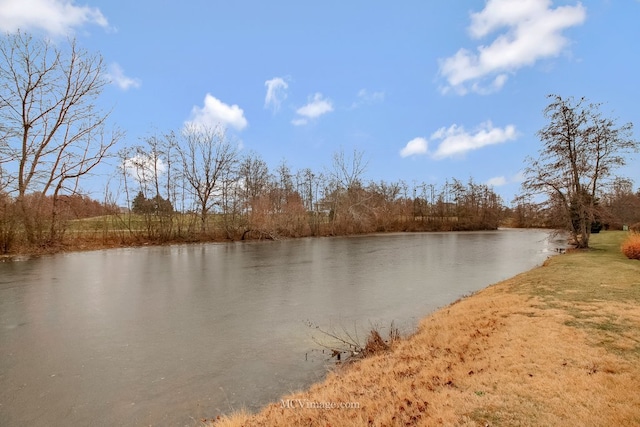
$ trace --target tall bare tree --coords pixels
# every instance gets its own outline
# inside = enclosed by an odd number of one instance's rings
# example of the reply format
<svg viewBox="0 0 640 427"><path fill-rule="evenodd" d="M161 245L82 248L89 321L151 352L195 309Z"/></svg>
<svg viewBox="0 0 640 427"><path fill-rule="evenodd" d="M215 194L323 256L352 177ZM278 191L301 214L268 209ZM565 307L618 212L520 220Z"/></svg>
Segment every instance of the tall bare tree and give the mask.
<svg viewBox="0 0 640 427"><path fill-rule="evenodd" d="M364 158L364 152L354 149L353 154L349 157L342 149L333 154L332 167L329 172L330 180L330 185L333 191L329 191L330 196L332 213L331 216L332 224L345 226L350 229L357 228L363 221L362 214L362 209L357 209L356 206L361 208L365 199L369 196L362 191L363 187L363 175L367 167L367 162Z"/></svg>
<svg viewBox="0 0 640 427"><path fill-rule="evenodd" d="M225 128L219 125L215 127L188 126L183 131L183 143L178 148L182 162L182 173L199 212L202 232L207 232L208 216L216 201L216 197L220 191L223 178L228 179L231 172L235 171L238 160L238 152L236 146L227 138Z"/></svg>
<svg viewBox="0 0 640 427"><path fill-rule="evenodd" d="M24 32L4 35L0 41L0 118L6 168L17 177L11 190L16 194L16 202L22 217L27 238L30 243L35 243L38 238L35 228L43 225L31 216L29 211L39 211L25 201L29 193L38 193L43 196L51 195L53 201L50 222L50 239L55 240L59 195L78 192L79 179L87 174L107 156L109 150L122 135L118 130L107 132L105 128L109 114L101 112L94 103L107 83L104 77L104 65L102 57L79 48L74 39L62 48L48 41L36 39Z"/></svg>
<svg viewBox="0 0 640 427"><path fill-rule="evenodd" d="M336 183L338 187L348 190L353 188L355 186L362 186L362 177L367 168L368 163L364 158L364 151L354 150L351 156L345 155L344 149L333 153L331 176Z"/></svg>
<svg viewBox="0 0 640 427"><path fill-rule="evenodd" d="M133 201L135 206L131 206L133 212L144 215L147 231L149 238L158 237L163 240L171 238L173 232L175 199L176 192L174 155L175 143L172 133L163 136L153 135L143 138L144 144L133 147L128 151L129 156L124 158L123 164L125 181L129 173L139 184L139 193Z"/></svg>
<svg viewBox="0 0 640 427"><path fill-rule="evenodd" d="M269 182L269 171L266 162L256 153L249 153L241 161L239 169L239 178L243 193L243 209L246 213L252 211L254 207L253 205L258 198L265 193Z"/></svg>
<svg viewBox="0 0 640 427"><path fill-rule="evenodd" d="M612 176L613 172L616 168L625 164L625 153L637 151L640 145L632 136L633 125L629 123L619 126L614 119L604 117L599 111L601 104L592 104L583 98L577 101L572 98L563 98L557 95L550 95L551 102L543 112L549 123L537 133L543 144L537 159L528 158L523 187L530 194L545 194L560 205L566 230L570 232L577 247L588 248L591 229L595 217L598 192L602 190L603 181Z"/></svg>

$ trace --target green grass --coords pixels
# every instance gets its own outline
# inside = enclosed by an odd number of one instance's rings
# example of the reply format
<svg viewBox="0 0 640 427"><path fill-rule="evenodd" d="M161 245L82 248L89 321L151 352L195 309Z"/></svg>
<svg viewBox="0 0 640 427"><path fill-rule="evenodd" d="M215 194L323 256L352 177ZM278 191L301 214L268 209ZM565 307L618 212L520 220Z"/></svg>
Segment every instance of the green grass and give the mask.
<svg viewBox="0 0 640 427"><path fill-rule="evenodd" d="M640 262L636 260L629 260L620 252L620 246L628 232L605 232L592 236L591 249L559 255L549 259L545 266L537 271L531 272L529 282L525 285L513 290L540 297L544 300L559 302L586 302L601 301L640 302Z"/></svg>
<svg viewBox="0 0 640 427"><path fill-rule="evenodd" d="M112 214L68 221L66 225L68 231L90 231L101 230L107 228L113 230L130 230L144 230L149 223L154 224L159 224L163 221L167 222L171 221L184 224L193 223L199 226L201 219L199 215L192 213L176 213L170 216L160 217L162 216L123 213L124 214ZM208 214L208 226L218 226L224 222L224 214Z"/></svg>
<svg viewBox="0 0 640 427"><path fill-rule="evenodd" d="M614 353L631 357L640 357L640 343L633 311L640 305L640 261L627 259L621 252L620 247L623 240L628 236L628 232L612 231L592 235L591 250L577 251L553 257L541 268L527 273L528 281L512 291L539 298L541 308L562 310L572 318L564 323L569 326L589 331L594 343L601 346Z"/></svg>

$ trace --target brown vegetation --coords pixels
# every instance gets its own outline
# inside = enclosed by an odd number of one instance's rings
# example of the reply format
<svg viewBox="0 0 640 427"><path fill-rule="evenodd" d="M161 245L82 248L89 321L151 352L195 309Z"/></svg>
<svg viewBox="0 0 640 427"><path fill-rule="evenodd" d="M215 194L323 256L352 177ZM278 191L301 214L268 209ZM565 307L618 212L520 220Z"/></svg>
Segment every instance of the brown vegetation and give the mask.
<svg viewBox="0 0 640 427"><path fill-rule="evenodd" d="M623 253L627 258L631 259L640 260L640 234L634 233L627 238L622 244L621 249Z"/></svg>
<svg viewBox="0 0 640 427"><path fill-rule="evenodd" d="M444 425L476 426L518 425L522 426L609 425L631 426L640 424L640 396L635 391L640 380L640 289L638 285L640 265L623 258L617 249L624 234L607 232L593 237L594 251L580 251L552 258L543 266L491 287L441 310L423 320L415 335L394 344L392 351L378 354L329 375L325 381L267 406L259 414L240 413L218 419L215 426L343 426Z"/></svg>
<svg viewBox="0 0 640 427"><path fill-rule="evenodd" d="M554 211L538 210L534 204L520 200L512 210L505 210L499 197L488 186L470 181L466 184L454 179L440 187L422 184L410 189L403 183L359 182L348 188L336 187L334 181L306 170L293 174L283 165L274 176L255 154L241 161L253 164L240 169L235 180L242 179L244 186L212 196L215 209L202 216L202 209L196 209L173 190L151 190L143 185L127 183L126 190L119 193L132 196L126 207L117 207L113 197L102 203L80 194L58 194L56 206L55 233L51 235L53 197L34 192L22 198L37 243L30 243L25 232L23 211L17 207L17 199L6 192L0 192L0 254L52 252L63 250L80 250L131 245L302 237L402 231L449 231L495 229L500 225L519 227L553 227ZM617 190L604 196L600 211L606 228L615 229L640 218L632 207L640 203L640 194ZM260 173L251 170L259 164ZM127 182L123 173L123 185Z"/></svg>
<svg viewBox="0 0 640 427"><path fill-rule="evenodd" d="M137 186L129 208L117 208L114 203L100 203L77 194L58 196L55 223L55 235L51 234L52 221L51 211L52 197L39 194L25 195L22 206L29 206L25 212L17 208L17 200L6 193L0 193L0 253L8 254L130 245L256 239L272 239L296 237L338 235L393 231L416 231L497 229L502 215L502 204L498 196L488 187L471 181L466 185L456 180L439 190L432 188L434 201L421 198L419 193L410 198L399 184L373 183L355 183L352 188L335 187L331 182L317 181L316 185L325 185L325 190L305 192L306 181L296 184L287 170L286 178L267 175L257 189L235 188L211 196L214 206L192 210L169 191L148 198L144 192L155 193ZM35 243L29 240L23 224L24 212L30 216Z"/></svg>
<svg viewBox="0 0 640 427"><path fill-rule="evenodd" d="M340 331L332 330L325 330L320 328L316 325L309 323L308 326L320 334L320 337L313 335L313 340L321 347L331 352L331 357L336 359L338 365L348 364L374 355L389 351L401 338L399 330L392 321L388 331L387 339L384 339L378 327L374 325L369 332L364 343L361 343L356 328L352 331L349 331L343 326Z"/></svg>

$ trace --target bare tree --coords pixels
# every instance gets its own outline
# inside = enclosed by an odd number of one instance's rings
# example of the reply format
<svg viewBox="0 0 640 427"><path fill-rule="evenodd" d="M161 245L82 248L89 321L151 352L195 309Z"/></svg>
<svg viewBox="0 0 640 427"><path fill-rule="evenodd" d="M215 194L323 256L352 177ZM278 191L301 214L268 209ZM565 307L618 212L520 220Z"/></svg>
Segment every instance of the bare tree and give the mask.
<svg viewBox="0 0 640 427"><path fill-rule="evenodd" d="M241 160L239 171L239 177L243 192L243 205L245 213L253 210L253 204L259 197L265 193L269 182L269 171L266 162L256 153L250 153Z"/></svg>
<svg viewBox="0 0 640 427"><path fill-rule="evenodd" d="M633 188L633 183L629 178L617 177L611 184L609 189L602 199L602 203L605 211L604 216L609 226L620 229L625 225L631 225L640 222L640 193L634 195Z"/></svg>
<svg viewBox="0 0 640 427"><path fill-rule="evenodd" d="M344 228L341 232L353 232L355 227L359 227L361 223L360 213L358 209L354 209L355 206L361 204L363 200L363 186L362 177L367 167L367 163L363 158L365 153L354 149L352 156L346 156L344 150L333 153L332 166L328 173L330 180L325 190L331 207L330 220L333 227L340 226Z"/></svg>
<svg viewBox="0 0 640 427"><path fill-rule="evenodd" d="M2 138L5 142L4 154L8 167L17 178L12 190L16 195L16 202L22 217L27 238L30 243L36 243L35 227L40 226L30 213L25 198L29 192L52 196L51 227L50 239L55 240L57 206L60 194L77 192L80 178L86 175L106 157L109 149L122 137L119 131L106 132L105 127L109 114L100 112L95 103L107 82L104 78L104 66L102 57L78 48L73 39L63 48L52 45L49 41L37 40L26 34L20 32L12 35L5 35L0 41L0 114Z"/></svg>
<svg viewBox="0 0 640 427"><path fill-rule="evenodd" d="M158 237L162 240L170 239L173 231L174 217L175 185L173 178L175 173L172 152L175 146L173 136L169 134L164 136L153 135L143 138L144 144L133 148L135 154L125 160L125 168L133 175L140 185L140 191L134 201L133 212L144 215L149 238Z"/></svg>
<svg viewBox="0 0 640 427"><path fill-rule="evenodd" d="M321 225L324 222L325 216L321 211L320 200L320 192L323 187L324 177L323 173L316 173L309 168L305 168L297 173L298 191L303 200L303 203L308 213L309 225L313 234L319 234Z"/></svg>
<svg viewBox="0 0 640 427"><path fill-rule="evenodd" d="M289 197L293 192L294 194L293 174L285 159L283 159L276 169L276 180L275 184L276 190L272 195L275 196L274 205L277 212L281 212Z"/></svg>
<svg viewBox="0 0 640 427"><path fill-rule="evenodd" d="M238 159L238 153L236 148L227 137L225 129L221 126L210 128L195 126L189 126L183 130L184 143L178 148L182 162L182 172L199 211L202 233L207 232L207 218L216 200L216 192L220 190L223 178L229 179L230 172L235 170Z"/></svg>
<svg viewBox="0 0 640 427"><path fill-rule="evenodd" d="M632 130L633 126L630 122L619 127L615 120L603 117L599 110L601 104L590 104L583 98L576 102L573 98L564 99L557 95L550 95L551 102L544 111L545 116L550 122L537 133L543 144L537 159L527 158L529 165L525 172L526 178L522 185L529 194L543 193L560 205L566 230L570 232L577 247L587 248L596 211L597 194L601 189L603 180L611 176L614 169L625 164L624 153L638 150L639 142L632 139Z"/></svg>
<svg viewBox="0 0 640 427"><path fill-rule="evenodd" d="M352 188L356 185L361 185L362 176L366 170L369 163L363 159L365 152L354 149L352 156L346 156L343 149L334 153L331 174L333 179L339 187L347 190Z"/></svg>

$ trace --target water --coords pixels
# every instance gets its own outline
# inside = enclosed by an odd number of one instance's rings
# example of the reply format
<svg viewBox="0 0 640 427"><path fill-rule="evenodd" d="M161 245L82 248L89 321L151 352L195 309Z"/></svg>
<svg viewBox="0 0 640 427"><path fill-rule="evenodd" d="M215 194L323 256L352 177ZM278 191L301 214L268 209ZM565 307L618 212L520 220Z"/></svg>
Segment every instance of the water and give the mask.
<svg viewBox="0 0 640 427"><path fill-rule="evenodd" d="M104 426L197 425L200 418L209 418L244 407L254 411L285 394L305 387L325 376L329 354L323 354L316 341L323 337L307 325L311 323L327 330L358 332L363 337L372 324L384 328L393 321L405 332L411 332L420 318L468 293L517 274L543 262L553 252L546 232L534 230L503 230L491 232L389 234L349 237L120 249L49 256L18 262L0 263L0 425Z"/></svg>

